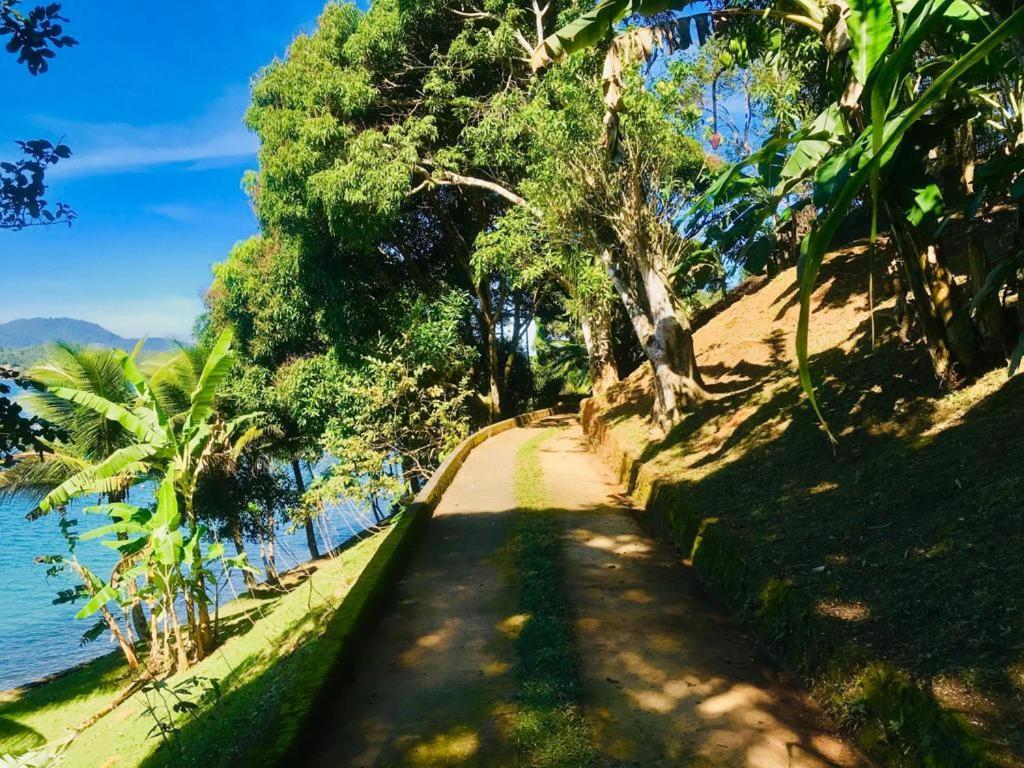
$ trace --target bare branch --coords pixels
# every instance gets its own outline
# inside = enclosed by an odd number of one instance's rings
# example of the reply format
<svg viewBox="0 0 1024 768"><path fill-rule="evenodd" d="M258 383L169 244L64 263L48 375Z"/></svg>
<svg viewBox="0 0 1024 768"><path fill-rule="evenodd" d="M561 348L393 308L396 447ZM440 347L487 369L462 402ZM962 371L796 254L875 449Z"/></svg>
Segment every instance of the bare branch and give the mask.
<svg viewBox="0 0 1024 768"><path fill-rule="evenodd" d="M536 217L541 218L542 214L540 210L530 205L525 199L508 189L495 182L471 176L467 176L450 171L443 171L432 173L424 167L417 169L427 177L425 181L413 189L409 194L413 194L430 185L447 186L461 186L479 188L489 191L516 205L524 207Z"/></svg>
<svg viewBox="0 0 1024 768"><path fill-rule="evenodd" d="M532 54L533 47L539 47L543 42L545 38L544 31L544 16L549 8L550 4L541 9L537 0L532 0L532 5L535 17L535 21L537 40L537 45L530 48Z"/></svg>

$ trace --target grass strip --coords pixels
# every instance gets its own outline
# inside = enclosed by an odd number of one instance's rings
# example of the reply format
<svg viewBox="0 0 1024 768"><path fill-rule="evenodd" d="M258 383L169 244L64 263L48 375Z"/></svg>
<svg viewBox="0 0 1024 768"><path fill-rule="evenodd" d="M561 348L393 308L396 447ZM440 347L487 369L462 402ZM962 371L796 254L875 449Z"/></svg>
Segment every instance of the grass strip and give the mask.
<svg viewBox="0 0 1024 768"><path fill-rule="evenodd" d="M309 705L364 613L363 605L378 582L388 577L384 564L391 549L399 545L404 517L396 525L355 545L336 557L315 562L315 572L288 592L264 591L257 596L245 595L228 605L220 620L231 637L202 663L169 678L161 691L136 694L75 738L60 765L79 767L106 766L156 768L209 765L258 767L277 764L306 716ZM102 707L126 684L125 669L116 656L106 656L41 686L8 693L0 698L0 755L34 749L63 736L59 729L71 727ZM194 690L215 682L222 693L213 701L196 701L198 709L175 713L169 709L175 702L168 690L195 680ZM161 722L169 729L164 743L152 729ZM146 707L155 703L160 722Z"/></svg>
<svg viewBox="0 0 1024 768"><path fill-rule="evenodd" d="M515 673L518 681L514 733L522 764L534 768L581 768L592 763L595 757L591 729L582 712L578 659L571 623L571 608L564 587L564 549L561 527L551 506L544 483L539 454L541 445L558 430L547 429L526 442L517 453L514 479L516 501L519 508L514 522L513 549L519 580L519 611L525 620L515 643L517 658Z"/></svg>

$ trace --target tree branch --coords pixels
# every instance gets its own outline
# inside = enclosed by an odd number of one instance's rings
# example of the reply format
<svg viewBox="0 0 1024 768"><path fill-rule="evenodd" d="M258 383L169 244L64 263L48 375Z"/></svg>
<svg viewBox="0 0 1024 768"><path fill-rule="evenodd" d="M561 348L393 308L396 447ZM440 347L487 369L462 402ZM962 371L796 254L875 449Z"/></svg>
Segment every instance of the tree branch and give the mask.
<svg viewBox="0 0 1024 768"><path fill-rule="evenodd" d="M514 204L525 208L538 218L542 217L541 211L528 203L525 199L508 189L494 182L479 178L460 174L450 171L442 171L432 174L421 168L421 172L427 174L429 183L441 186L462 186L483 189L491 192ZM412 191L419 191L424 185L420 184Z"/></svg>

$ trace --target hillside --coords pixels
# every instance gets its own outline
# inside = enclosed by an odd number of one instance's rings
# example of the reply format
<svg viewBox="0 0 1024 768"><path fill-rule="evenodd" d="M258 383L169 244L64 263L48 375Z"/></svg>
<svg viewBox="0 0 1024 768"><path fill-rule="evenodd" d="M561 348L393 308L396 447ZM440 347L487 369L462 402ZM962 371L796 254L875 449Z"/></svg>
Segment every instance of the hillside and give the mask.
<svg viewBox="0 0 1024 768"><path fill-rule="evenodd" d="M0 362L23 366L29 365L42 355L46 345L58 341L81 345L132 350L138 342L139 338L126 338L110 331L97 324L77 319L65 318L35 318L17 319L0 324ZM147 339L144 349L149 353L165 352L174 348L175 340L167 338L155 337Z"/></svg>
<svg viewBox="0 0 1024 768"><path fill-rule="evenodd" d="M887 718L871 713L878 679L914 682L971 729L997 765L1024 765L1024 655L1020 641L1024 621L1021 507L1024 495L1019 464L1024 423L1019 405L1024 377L1008 380L1004 369L993 371L954 391L939 390L921 345L901 345L894 332L892 300L878 306L879 342L871 348L866 296L867 278L863 247L851 247L827 260L813 302L810 340L813 370L823 407L840 444L833 453L799 388L795 370L794 336L799 305L794 270L787 271L712 317L696 334L697 355L714 400L686 418L665 439L651 432L647 419L652 400L648 370L642 368L611 392L608 403L590 403L585 414L590 438L628 481L630 491L645 508L642 518L681 548L713 590L756 628L770 649L814 682L819 698L878 751L905 744L946 757L935 765L975 765L915 727L947 718L908 692Z"/></svg>

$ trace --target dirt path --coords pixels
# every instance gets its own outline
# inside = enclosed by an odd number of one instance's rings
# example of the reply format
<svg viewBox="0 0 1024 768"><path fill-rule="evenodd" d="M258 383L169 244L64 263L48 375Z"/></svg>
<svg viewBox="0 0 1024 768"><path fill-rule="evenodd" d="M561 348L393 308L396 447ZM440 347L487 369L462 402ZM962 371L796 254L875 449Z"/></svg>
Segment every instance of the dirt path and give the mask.
<svg viewBox="0 0 1024 768"><path fill-rule="evenodd" d="M444 496L379 629L375 631L355 674L339 692L306 765L330 767L389 768L396 766L484 766L498 768L515 765L515 752L507 742L508 704L516 690L510 673L513 636L509 624L516 604L500 559L514 508L513 471L518 448L536 432L529 429L515 429L491 438L473 451Z"/></svg>
<svg viewBox="0 0 1024 768"><path fill-rule="evenodd" d="M599 461L584 449L576 422L563 419L503 433L485 442L472 453L441 502L392 603L352 677L342 683L303 765L360 768L471 766L501 768L517 766L514 744L509 743L510 707L516 688L512 674L516 600L502 555L515 511L514 476L517 450L541 428L571 424L541 445L541 464L548 493L567 530L566 587L577 612L576 624L587 715L596 732L599 766L801 768L863 765L821 725L819 716L793 688L777 681L747 639L713 611L674 552L645 535L616 495L618 490Z"/></svg>
<svg viewBox="0 0 1024 768"><path fill-rule="evenodd" d="M621 490L599 460L585 449L579 427L575 424L547 441L541 448L541 464L550 499L563 514L567 532L566 585L576 612L577 635L587 716L595 727L601 766L687 767L812 768L866 765L823 726L821 717L795 688L780 681L747 638L718 614L672 548L648 537L622 503Z"/></svg>

